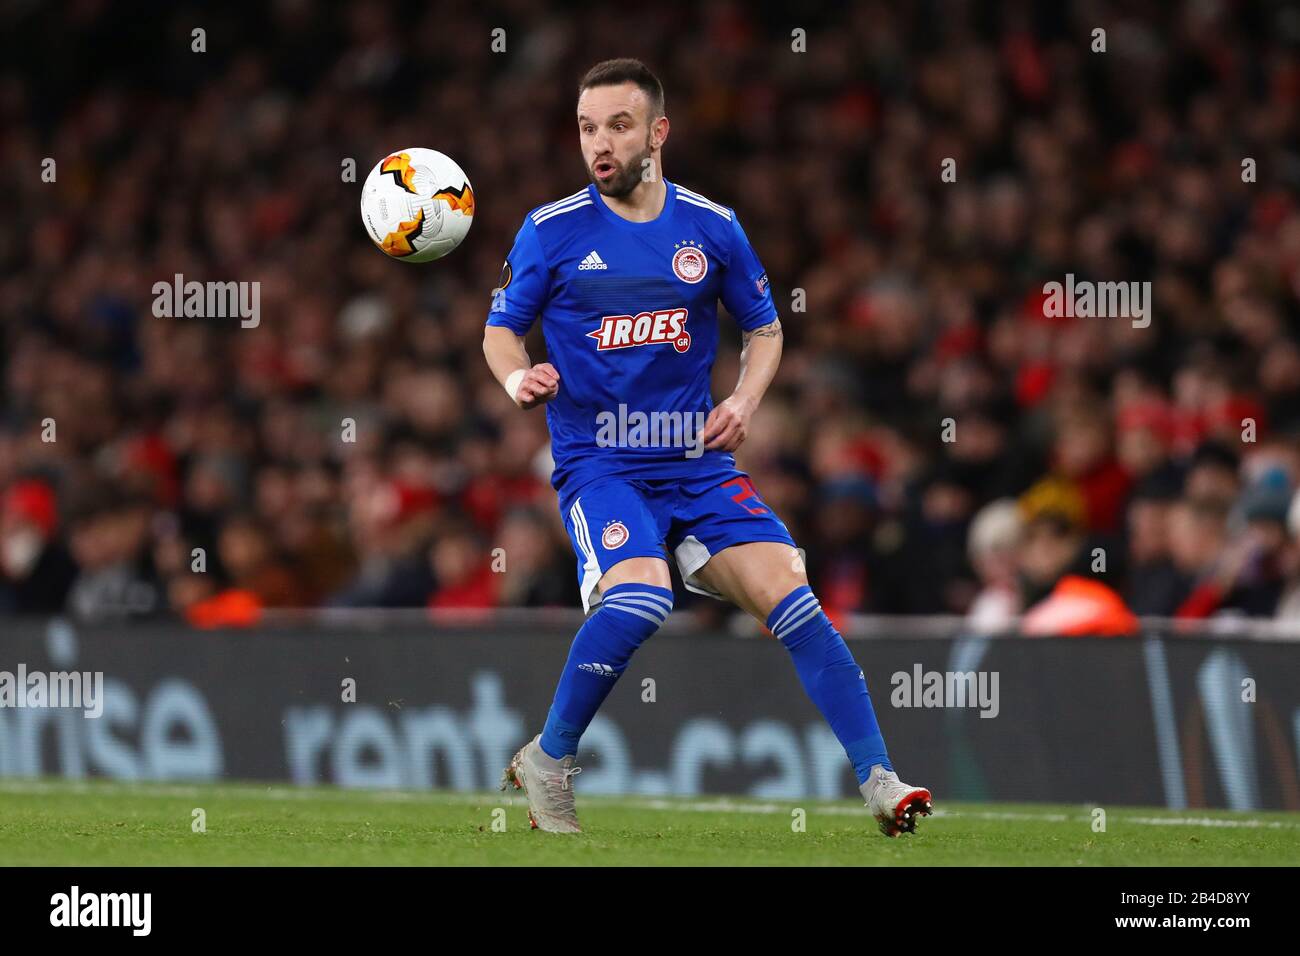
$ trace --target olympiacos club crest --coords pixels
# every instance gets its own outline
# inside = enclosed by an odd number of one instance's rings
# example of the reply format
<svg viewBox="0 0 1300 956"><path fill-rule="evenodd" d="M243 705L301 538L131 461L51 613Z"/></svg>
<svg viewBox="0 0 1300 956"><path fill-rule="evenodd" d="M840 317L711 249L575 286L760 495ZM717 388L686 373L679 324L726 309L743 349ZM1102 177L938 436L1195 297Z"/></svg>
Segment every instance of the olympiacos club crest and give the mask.
<svg viewBox="0 0 1300 956"><path fill-rule="evenodd" d="M614 550L626 543L630 535L628 530L622 522L616 521L605 527L601 538L603 547L607 550Z"/></svg>
<svg viewBox="0 0 1300 956"><path fill-rule="evenodd" d="M673 256L672 263L674 274L683 281L692 284L700 282L706 276L708 269L708 261L702 249L689 242L679 247Z"/></svg>

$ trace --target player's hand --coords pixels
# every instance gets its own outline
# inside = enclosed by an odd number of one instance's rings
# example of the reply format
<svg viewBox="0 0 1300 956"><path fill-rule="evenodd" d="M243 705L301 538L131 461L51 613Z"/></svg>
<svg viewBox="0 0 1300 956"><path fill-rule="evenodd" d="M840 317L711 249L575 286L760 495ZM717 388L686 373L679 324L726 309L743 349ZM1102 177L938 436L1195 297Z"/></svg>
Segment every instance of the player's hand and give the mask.
<svg viewBox="0 0 1300 956"><path fill-rule="evenodd" d="M756 404L753 400L744 396L733 394L712 410L706 421L702 437L707 450L719 450L733 453L741 445L747 436L748 426Z"/></svg>
<svg viewBox="0 0 1300 956"><path fill-rule="evenodd" d="M515 396L516 404L525 409L530 409L551 400L558 394L560 378L555 368L549 363L538 363L526 372L517 389Z"/></svg>

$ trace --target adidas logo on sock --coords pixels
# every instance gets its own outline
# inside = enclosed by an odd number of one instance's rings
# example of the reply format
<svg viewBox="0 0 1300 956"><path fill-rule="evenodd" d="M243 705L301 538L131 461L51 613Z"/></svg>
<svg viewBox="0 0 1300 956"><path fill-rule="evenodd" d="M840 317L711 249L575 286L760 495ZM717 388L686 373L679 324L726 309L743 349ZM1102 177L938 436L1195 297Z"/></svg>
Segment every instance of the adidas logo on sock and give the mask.
<svg viewBox="0 0 1300 956"><path fill-rule="evenodd" d="M617 675L613 668L609 665L601 663L592 663L588 664L582 664L578 665L578 669L590 672L597 675L607 677L616 677Z"/></svg>
<svg viewBox="0 0 1300 956"><path fill-rule="evenodd" d="M607 264L602 260L597 252L593 250L579 263L578 270L604 270L608 268Z"/></svg>

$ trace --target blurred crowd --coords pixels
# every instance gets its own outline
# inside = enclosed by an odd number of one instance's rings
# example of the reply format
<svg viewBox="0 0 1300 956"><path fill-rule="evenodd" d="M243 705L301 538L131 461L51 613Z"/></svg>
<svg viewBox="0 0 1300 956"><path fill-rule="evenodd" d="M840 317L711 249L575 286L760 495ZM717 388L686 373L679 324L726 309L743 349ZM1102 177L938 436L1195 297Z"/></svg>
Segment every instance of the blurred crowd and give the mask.
<svg viewBox="0 0 1300 956"><path fill-rule="evenodd" d="M557 514L543 414L515 410L485 367L481 331L504 255L527 210L585 184L573 117L577 78L597 59L637 55L664 80L671 127L665 174L736 210L767 269L786 331L785 361L737 459L807 551L811 583L836 612L966 614L982 628L1129 633L1136 615L1300 617L1300 14L1285 4L1151 4L1140 14L1119 3L687 3L581 10L568 5L285 0L208 8L73 1L57 10L18 2L0 11L0 145L7 199L0 249L0 338L4 400L0 434L0 614L67 612L85 622L179 616L199 626L255 622L265 608L576 606L575 559ZM476 222L452 257L423 267L389 261L370 244L358 220L359 179L390 148L427 145L457 158L476 187ZM261 322L155 317L152 286L177 274L196 281L260 281ZM1151 281L1153 319L1044 317L1043 285L1070 274L1096 281ZM715 371L717 398L735 385L739 334L730 328ZM689 599L706 622L721 606Z"/></svg>

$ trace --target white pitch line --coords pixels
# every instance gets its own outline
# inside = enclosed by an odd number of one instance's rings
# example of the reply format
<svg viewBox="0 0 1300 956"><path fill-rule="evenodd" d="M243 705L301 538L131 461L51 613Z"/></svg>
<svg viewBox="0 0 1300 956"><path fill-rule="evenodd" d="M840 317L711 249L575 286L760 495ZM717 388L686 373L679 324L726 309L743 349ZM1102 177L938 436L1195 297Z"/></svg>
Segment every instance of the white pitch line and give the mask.
<svg viewBox="0 0 1300 956"><path fill-rule="evenodd" d="M413 803L457 804L476 802L485 804L512 803L522 795L475 791L430 791L303 788L279 785L260 786L225 784L196 785L113 781L94 782L78 781L57 782L10 778L0 780L0 792L42 794L68 792L82 794L115 794L164 798L204 796L214 792L219 796L255 798L277 801L323 799L342 802ZM646 798L594 795L584 798L586 803L652 811L744 813L786 815L800 805L811 814L867 818L864 808L791 799L788 803L747 802L718 798ZM1259 829L1300 829L1300 821L1142 816L1111 813L1111 821L1143 825ZM950 810L939 808L934 811L935 818L1089 823L1091 814L1074 815L1046 812L981 810Z"/></svg>
<svg viewBox="0 0 1300 956"><path fill-rule="evenodd" d="M790 805L753 804L721 800L713 800L687 804L681 804L666 800L639 801L631 799L619 801L621 806L652 810L678 810L691 812L788 813L799 803L793 800ZM1300 829L1300 822L1198 818L1171 818L1110 814L1112 820L1125 823L1235 828ZM1017 811L956 811L936 809L932 815L937 818L962 818L967 819L1089 823L1093 818L1089 815L1072 816L1056 813ZM864 811L854 807L815 804L808 808L810 813L851 816L864 816Z"/></svg>
<svg viewBox="0 0 1300 956"><path fill-rule="evenodd" d="M1212 818L1172 818L1150 817L1119 817L1126 822L1148 825L1178 825L1212 827L1235 827L1280 829L1300 827L1300 823L1294 823L1282 821L1242 820L1228 820Z"/></svg>

